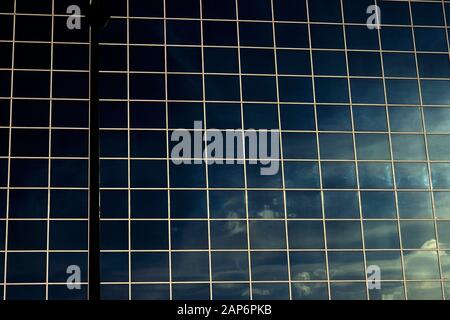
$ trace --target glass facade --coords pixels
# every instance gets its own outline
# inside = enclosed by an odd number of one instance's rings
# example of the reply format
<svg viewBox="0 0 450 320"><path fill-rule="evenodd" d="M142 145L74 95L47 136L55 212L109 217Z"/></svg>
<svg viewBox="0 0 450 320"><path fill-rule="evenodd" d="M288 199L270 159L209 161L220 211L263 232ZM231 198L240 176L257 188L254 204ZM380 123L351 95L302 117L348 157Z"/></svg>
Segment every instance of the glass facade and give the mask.
<svg viewBox="0 0 450 320"><path fill-rule="evenodd" d="M450 1L348 0L108 0L112 17L100 38L100 130L101 270L102 299L293 299L449 299L450 290ZM84 8L88 0L1 0L0 9L0 297L7 299L87 299L88 236L89 30L86 19L81 16L81 30L67 28L67 8L74 3ZM173 136L181 128L195 136L239 129L237 141L246 154L233 164L208 163L208 143L201 141L207 151L188 155L191 163L177 163L172 155L176 145ZM262 175L263 162L252 162L250 143L243 136L253 129L280 132L276 174ZM69 265L81 269L81 288L70 290L66 284ZM368 22L378 8L381 21L380 27ZM373 274L379 274L380 286L373 289Z"/></svg>

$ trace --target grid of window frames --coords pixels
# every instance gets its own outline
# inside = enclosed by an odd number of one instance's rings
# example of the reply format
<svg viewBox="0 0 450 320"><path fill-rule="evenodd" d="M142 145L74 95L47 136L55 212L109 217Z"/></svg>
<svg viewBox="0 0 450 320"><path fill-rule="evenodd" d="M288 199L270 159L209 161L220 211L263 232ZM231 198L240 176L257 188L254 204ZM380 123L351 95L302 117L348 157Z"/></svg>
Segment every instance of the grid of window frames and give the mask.
<svg viewBox="0 0 450 320"><path fill-rule="evenodd" d="M450 297L450 123L449 1L325 0L130 0L111 2L112 19L101 37L100 80L101 112L101 225L102 299L443 299ZM47 7L22 0L11 6L2 1L0 23L12 32L1 35L0 48L9 59L2 59L0 75L10 85L1 87L1 140L0 236L4 298L85 298L85 290L69 292L64 286L66 265L79 265L86 270L86 211L88 44L86 30L76 33L56 24L68 1L42 1ZM260 166L245 162L232 165L175 165L170 158L171 133L178 128L194 129L194 121L202 121L205 129L281 129L280 171L274 176L260 176ZM367 7L376 4L381 8L382 29L367 29ZM381 289L368 289L366 268L375 265L381 267ZM38 32L21 31L20 19L39 19L43 35L37 40ZM33 48L20 54L20 46L33 43Z"/></svg>
<svg viewBox="0 0 450 320"><path fill-rule="evenodd" d="M1 0L0 5L0 247L0 297L6 299L86 299L87 233L87 195L89 76L89 41L87 29L70 31L66 27L66 8L72 1L49 1ZM69 291L66 286L67 268L70 264L80 266L82 284L80 290Z"/></svg>

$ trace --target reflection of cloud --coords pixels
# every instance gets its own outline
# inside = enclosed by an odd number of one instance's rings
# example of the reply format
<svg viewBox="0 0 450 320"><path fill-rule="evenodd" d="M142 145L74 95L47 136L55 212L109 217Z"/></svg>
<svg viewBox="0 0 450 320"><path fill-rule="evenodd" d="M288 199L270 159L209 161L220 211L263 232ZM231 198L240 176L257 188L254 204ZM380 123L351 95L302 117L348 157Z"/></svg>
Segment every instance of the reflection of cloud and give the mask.
<svg viewBox="0 0 450 320"><path fill-rule="evenodd" d="M243 193L237 192L211 192L214 196L214 203L212 206L211 211L214 216L218 216L226 218L238 218L243 216L245 211L244 206L244 198Z"/></svg>
<svg viewBox="0 0 450 320"><path fill-rule="evenodd" d="M326 270L322 267L324 267L322 263L317 263L313 262L311 263L307 263L307 268L314 271L307 272L303 271L304 272L299 272L293 276L292 281L311 281L311 279L326 279ZM314 297L314 291L318 284L316 283L309 283L293 282L292 287L296 292L296 296L303 298Z"/></svg>
<svg viewBox="0 0 450 320"><path fill-rule="evenodd" d="M281 209L280 205L279 200L277 197L273 197L270 202L269 204L265 203L264 202L263 207L264 209L258 212L257 215L262 218L272 219L275 218L279 218L283 216L283 212L280 212L277 208ZM276 209L274 211L273 207L274 208ZM259 199L262 200L264 199Z"/></svg>
<svg viewBox="0 0 450 320"><path fill-rule="evenodd" d="M298 292L298 295L301 297L305 297L311 295L312 291L312 289L308 284L300 283L296 283L295 282L294 287Z"/></svg>
<svg viewBox="0 0 450 320"><path fill-rule="evenodd" d="M422 280L439 279L439 270L437 256L437 251L414 251L409 253L405 253L404 256L405 271L407 279L418 279ZM436 239L431 239L422 244L421 249L427 250L436 248Z"/></svg>
<svg viewBox="0 0 450 320"><path fill-rule="evenodd" d="M232 236L246 231L246 225L239 220L228 220L226 223L226 230L228 233L224 236ZM229 217L230 219L237 218L239 217L238 213L234 212L230 212Z"/></svg>
<svg viewBox="0 0 450 320"><path fill-rule="evenodd" d="M378 238L383 239L397 239L398 237L398 233L397 226L394 222L394 224L390 224L388 228L387 226L386 228L387 224L383 222L380 223L377 222L373 223L364 225L364 230L365 238L370 238L374 239ZM358 236L359 238L359 234L355 234Z"/></svg>
<svg viewBox="0 0 450 320"><path fill-rule="evenodd" d="M422 281L408 282L408 288L414 292L414 296L418 296L424 299L435 297L439 289L438 282L432 280L439 280L439 270L437 262L437 251L431 249L436 249L436 239L431 239L422 243L421 250L404 252L404 262L407 280L424 280ZM400 283L390 282L382 282L381 286L380 297L384 300L390 300L403 299L403 288ZM361 273L361 264L359 260L355 260L341 263L329 271L331 278L336 275L353 274ZM400 257L391 260L388 255L384 260L377 260L381 268L381 280L383 280L383 274L397 274L401 264ZM320 284L311 282L305 283L297 282L291 286L296 290L299 297L307 298L309 296L314 297L315 288ZM314 272L299 272L291 278L294 281L309 281L318 278L312 275L326 272L317 264L311 264L306 267ZM439 254L444 279L450 277L450 255L443 250ZM401 278L397 279L394 280L402 280ZM389 276L389 280L393 279Z"/></svg>
<svg viewBox="0 0 450 320"><path fill-rule="evenodd" d="M431 239L427 241L421 246L421 249L433 249L437 248L437 243L436 239Z"/></svg>
<svg viewBox="0 0 450 320"><path fill-rule="evenodd" d="M299 272L301 273L297 273L292 280L297 281L307 281L311 279L311 277L309 273L307 272Z"/></svg>
<svg viewBox="0 0 450 320"><path fill-rule="evenodd" d="M356 140L358 148L359 156L363 155L370 159L388 159L380 158L379 152L385 152L386 156L389 152L389 147L388 142L386 137L381 136L382 139L376 139L379 137L373 137L373 135L358 135Z"/></svg>
<svg viewBox="0 0 450 320"><path fill-rule="evenodd" d="M312 291L311 284L307 283L299 283L297 282L292 284L293 288L297 291L298 296L302 297L306 297L311 295ZM295 275L292 280L295 281L308 281L312 278L308 272L300 272Z"/></svg>
<svg viewBox="0 0 450 320"><path fill-rule="evenodd" d="M264 209L262 210L257 212L258 217L263 218L272 219L277 218L280 216L279 213L272 210L269 205L264 205Z"/></svg>
<svg viewBox="0 0 450 320"><path fill-rule="evenodd" d="M383 293L381 296L383 301L384 300L398 300L403 299L403 297L402 293L401 293L397 291L398 292L387 293Z"/></svg>
<svg viewBox="0 0 450 320"><path fill-rule="evenodd" d="M298 188L307 187L318 187L319 183L317 178L318 176L318 168L316 164L312 164L304 165L302 163L290 162L285 163L286 169L285 178L287 187L293 188L300 187Z"/></svg>
<svg viewBox="0 0 450 320"><path fill-rule="evenodd" d="M280 218L284 216L282 193L276 192L257 191L249 193L249 215L261 218L265 218L269 219L276 218Z"/></svg>
<svg viewBox="0 0 450 320"><path fill-rule="evenodd" d="M252 291L254 295L265 296L270 296L270 291L269 289L265 289L253 288ZM241 296L245 297L249 297L248 296L250 290L247 290L243 292L242 292Z"/></svg>

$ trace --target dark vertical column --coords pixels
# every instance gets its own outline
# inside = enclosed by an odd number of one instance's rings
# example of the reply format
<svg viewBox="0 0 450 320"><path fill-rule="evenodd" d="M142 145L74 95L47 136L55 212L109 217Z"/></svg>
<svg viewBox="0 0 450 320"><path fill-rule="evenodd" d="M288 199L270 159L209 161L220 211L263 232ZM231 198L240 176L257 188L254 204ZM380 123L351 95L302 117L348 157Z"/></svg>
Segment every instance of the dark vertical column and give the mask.
<svg viewBox="0 0 450 320"><path fill-rule="evenodd" d="M99 55L99 32L106 24L109 18L105 10L104 1L100 0L92 0L88 16L90 24L90 86L89 149L89 263L88 294L89 300L96 301L100 300L100 204L99 181L100 177L99 172L99 95L98 91L99 75L99 67L98 63Z"/></svg>
<svg viewBox="0 0 450 320"><path fill-rule="evenodd" d="M99 216L100 212L99 195L99 131L98 112L99 108L98 85L99 75L98 64L98 49L99 51L98 37L99 29L95 22L91 22L90 35L90 102L89 131L89 273L88 284L89 300L100 300L100 248L99 241L100 225Z"/></svg>

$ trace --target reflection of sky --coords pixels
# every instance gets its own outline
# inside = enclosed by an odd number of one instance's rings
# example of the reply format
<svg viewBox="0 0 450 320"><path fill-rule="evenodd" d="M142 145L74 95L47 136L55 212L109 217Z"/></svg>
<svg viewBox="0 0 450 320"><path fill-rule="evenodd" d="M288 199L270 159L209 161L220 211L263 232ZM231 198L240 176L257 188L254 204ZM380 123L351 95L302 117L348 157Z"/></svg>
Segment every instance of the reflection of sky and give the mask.
<svg viewBox="0 0 450 320"><path fill-rule="evenodd" d="M167 234L167 222L154 223L132 220L132 248L148 249L155 245L168 248L168 235L173 249L204 250L200 252L172 252L173 281L209 281L210 271L214 280L249 281L250 262L253 281L287 281L288 277L288 246L293 298L327 298L327 269L332 282L332 298L361 298L365 295L363 240L368 264L380 265L383 280L402 280L402 266L408 281L407 290L409 298L439 298L441 274L450 281L450 260L448 252L437 252L437 233L441 250L450 249L449 222L432 218L450 218L450 193L438 189L450 189L450 164L441 162L450 160L450 107L448 49L444 28L425 28L430 16L412 4L417 55L414 50L411 30L393 24L411 25L409 10L388 10L392 4L381 4L391 26L381 28L382 48L392 51L380 54L377 34L363 26L347 25L345 43L341 26L312 24L311 57L306 23L276 23L274 31L271 14L306 20L299 1L273 1L273 13L266 6L272 2L239 1L240 17L248 21L239 23L239 51L236 21L199 21L200 7L182 5L190 2L171 0L166 13L187 14L194 19L156 19L131 19L129 27L124 19L113 18L101 41L127 43L126 28L130 28L129 60L123 45L111 45L101 50L101 67L119 72L102 72L99 87L102 98L121 99L101 103L102 126L117 130L101 130L101 157L123 158L101 161L101 186L122 189L102 192L102 218L166 218L170 214L171 235ZM45 249L49 229L49 249L86 249L86 221L52 221L46 230L46 221L20 221L15 218L84 218L87 213L87 191L62 189L87 187L87 130L58 130L54 127L87 128L87 101L67 101L63 99L88 97L87 74L55 72L52 107L36 99L31 110L26 99L14 99L12 111L12 147L8 151L9 101L11 93L5 71L0 73L6 84L0 88L0 157L0 187L11 186L0 191L0 218L9 215L8 233L0 220L0 249L8 236L8 249ZM170 176L167 180L165 128L192 127L193 121L206 119L208 128L279 128L301 132L283 132L284 182L281 174L261 178L259 165L242 166L169 166ZM128 252L102 255L104 273L110 281L127 281L131 271L133 281L170 281L168 252L133 252L130 272ZM46 256L34 252L19 258L17 251L8 255L8 276L19 282L26 277L41 282ZM15 75L13 93L17 97L47 97L49 74L21 71ZM127 249L127 221L106 222L102 231L111 249ZM325 1L311 0L308 7L313 19L341 22L341 8L336 0L323 11ZM176 284L171 284L174 298L209 298L209 284ZM287 283L253 283L253 298L287 298ZM234 19L234 1L203 1L203 14ZM132 286L133 298L168 298L168 285ZM378 299L403 298L401 282L383 283L381 291L369 293ZM250 297L246 284L212 284L225 297ZM24 59L24 42L16 47L16 66L33 67L49 58L37 50L32 59ZM66 261L78 260L84 266L86 256L49 255L50 281ZM84 157L80 160L16 158L49 156L48 123L51 119L51 156ZM75 64L67 62L68 68L87 67L87 59L80 58ZM366 9L343 6L350 17ZM363 220L361 231L359 201L364 218L389 218L384 221ZM131 73L127 92L126 65L133 71L153 71ZM37 29L31 37L41 38L49 30ZM55 54L55 65L65 64L60 54ZM9 152L11 157L11 180L7 181ZM27 33L19 27L16 37L23 40ZM171 188L194 188L200 190L166 190L169 180ZM169 101L165 118L165 84ZM294 9L277 11L288 2ZM65 38L61 29L55 34L60 41ZM207 191L205 187L237 189ZM422 80L416 81L416 61ZM150 162L134 158L164 158ZM30 271L13 266L33 265ZM397 79L381 79L382 72ZM332 51L348 47L353 52ZM441 15L431 24L443 23ZM262 18L269 23L248 22ZM59 270L57 282L65 281ZM155 188L160 190L137 190L133 188ZM213 250L210 266L208 247ZM247 253L249 243L256 252ZM171 72L164 81L164 69ZM15 127L35 127L32 131ZM450 295L450 282L444 288ZM275 34L278 48L273 50ZM417 6L441 6L422 3ZM324 248L330 249L326 260ZM65 46L58 44L56 53Z"/></svg>

